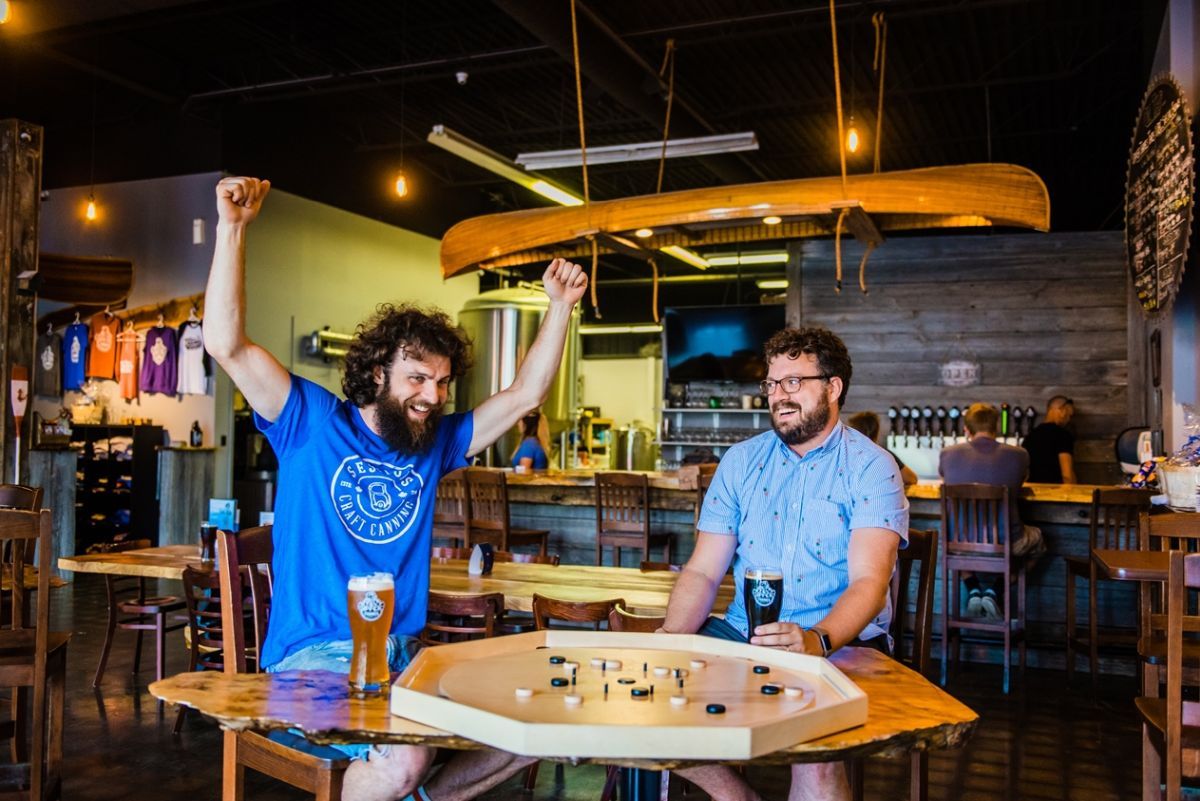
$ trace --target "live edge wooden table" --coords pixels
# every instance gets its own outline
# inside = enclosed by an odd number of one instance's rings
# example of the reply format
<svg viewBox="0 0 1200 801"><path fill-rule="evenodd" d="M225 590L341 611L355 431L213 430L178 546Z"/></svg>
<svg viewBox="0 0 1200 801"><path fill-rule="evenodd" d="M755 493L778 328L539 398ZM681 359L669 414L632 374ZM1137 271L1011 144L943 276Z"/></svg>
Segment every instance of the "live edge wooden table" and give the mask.
<svg viewBox="0 0 1200 801"><path fill-rule="evenodd" d="M419 744L456 749L480 748L477 742L391 715L387 698L357 699L349 697L345 675L319 671L292 671L274 674L230 675L209 671L179 674L153 683L149 691L159 699L193 708L230 730L265 729L298 729L316 743L366 743ZM831 660L868 695L868 718L864 725L753 759L750 764L784 764L833 761L874 755L903 756L914 750L954 749L967 741L979 721L976 713L920 675L872 649L843 648ZM563 755L554 761L581 764L599 762L652 771L680 768L698 763L679 760L595 759L585 754Z"/></svg>
<svg viewBox="0 0 1200 801"><path fill-rule="evenodd" d="M531 612L534 593L569 601L590 601L623 598L634 613L662 614L679 573L667 571L643 572L635 568L602 567L587 565L551 565L497 562L489 576L468 576L466 560L431 560L431 589L438 592L461 594L500 592L504 594L508 611ZM198 545L172 545L111 553L60 557L58 567L66 571L180 580L185 566L200 567ZM733 598L733 580L727 579L720 587L714 609L723 612Z"/></svg>

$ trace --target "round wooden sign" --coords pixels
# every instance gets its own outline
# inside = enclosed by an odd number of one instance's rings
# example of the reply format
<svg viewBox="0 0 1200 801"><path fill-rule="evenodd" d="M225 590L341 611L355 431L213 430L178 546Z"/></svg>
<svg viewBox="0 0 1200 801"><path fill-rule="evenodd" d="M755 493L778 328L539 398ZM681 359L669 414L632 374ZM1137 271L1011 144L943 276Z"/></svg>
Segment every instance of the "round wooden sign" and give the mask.
<svg viewBox="0 0 1200 801"><path fill-rule="evenodd" d="M1126 246L1134 290L1144 313L1153 315L1169 308L1179 287L1186 261L1192 217L1192 199L1195 177L1190 113L1178 83L1170 75L1162 75L1153 80L1143 99L1134 131L1127 171L1126 200Z"/></svg>

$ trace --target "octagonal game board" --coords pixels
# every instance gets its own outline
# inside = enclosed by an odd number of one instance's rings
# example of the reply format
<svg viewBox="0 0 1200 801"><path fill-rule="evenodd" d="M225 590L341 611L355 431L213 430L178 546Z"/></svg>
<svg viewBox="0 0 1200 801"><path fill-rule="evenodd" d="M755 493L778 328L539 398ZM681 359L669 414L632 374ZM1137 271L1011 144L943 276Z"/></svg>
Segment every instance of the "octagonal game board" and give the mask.
<svg viewBox="0 0 1200 801"><path fill-rule="evenodd" d="M548 757L691 759L748 759L865 723L867 715L867 696L832 664L823 658L693 635L654 634L553 630L425 648L392 685L391 712L520 755Z"/></svg>

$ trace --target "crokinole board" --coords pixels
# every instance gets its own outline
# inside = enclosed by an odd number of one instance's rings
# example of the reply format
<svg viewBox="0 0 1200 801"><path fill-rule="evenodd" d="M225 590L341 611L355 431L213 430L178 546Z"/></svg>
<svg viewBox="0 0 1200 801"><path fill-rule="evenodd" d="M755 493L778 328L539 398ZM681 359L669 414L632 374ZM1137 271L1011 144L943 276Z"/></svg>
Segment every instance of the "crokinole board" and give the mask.
<svg viewBox="0 0 1200 801"><path fill-rule="evenodd" d="M826 659L693 635L653 634L554 630L425 648L392 686L391 713L517 754L542 757L690 759L748 759L866 723L867 696ZM723 706L723 712L707 711L711 703ZM776 688L765 695L763 685ZM682 694L685 704L671 698Z"/></svg>

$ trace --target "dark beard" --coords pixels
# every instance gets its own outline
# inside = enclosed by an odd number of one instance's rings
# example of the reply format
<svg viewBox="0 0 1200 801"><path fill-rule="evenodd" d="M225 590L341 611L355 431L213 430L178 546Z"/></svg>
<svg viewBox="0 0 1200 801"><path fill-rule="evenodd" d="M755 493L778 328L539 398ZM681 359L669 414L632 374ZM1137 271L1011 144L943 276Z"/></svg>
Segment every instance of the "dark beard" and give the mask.
<svg viewBox="0 0 1200 801"><path fill-rule="evenodd" d="M434 443L441 414L441 407L434 408L423 422L412 421L407 412L407 402L398 401L391 395L389 386L386 381L375 403L375 420L379 435L390 447L404 454L419 454L428 451Z"/></svg>
<svg viewBox="0 0 1200 801"><path fill-rule="evenodd" d="M831 412L831 408L827 397L822 392L818 404L808 413L801 412L798 422L788 429L781 429L774 413L781 409L793 409L800 410L800 406L789 401L781 401L772 408L772 414L771 418L772 426L779 437L786 445L792 446L805 444L821 433L829 422Z"/></svg>

